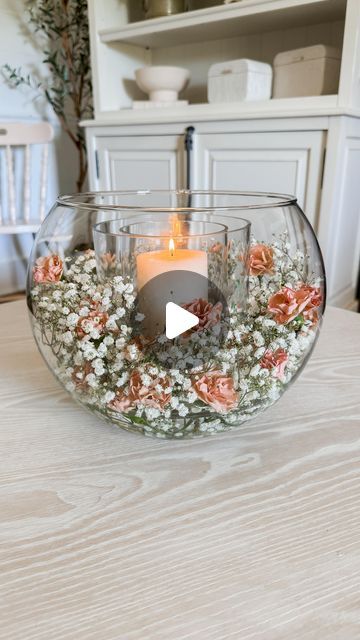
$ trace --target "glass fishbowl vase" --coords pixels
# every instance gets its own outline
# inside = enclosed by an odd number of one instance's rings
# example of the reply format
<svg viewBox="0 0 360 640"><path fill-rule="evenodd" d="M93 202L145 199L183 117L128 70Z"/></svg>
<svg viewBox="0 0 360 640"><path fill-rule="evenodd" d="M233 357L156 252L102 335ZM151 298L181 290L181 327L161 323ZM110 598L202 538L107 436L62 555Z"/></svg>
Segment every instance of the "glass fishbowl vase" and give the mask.
<svg viewBox="0 0 360 640"><path fill-rule="evenodd" d="M325 278L322 256L312 227L293 196L260 193L158 190L154 191L84 193L59 197L36 236L28 271L27 297L34 336L40 351L50 369L72 397L101 418L128 430L162 438L180 438L210 435L233 428L254 417L276 402L303 368L316 342L325 305Z"/></svg>

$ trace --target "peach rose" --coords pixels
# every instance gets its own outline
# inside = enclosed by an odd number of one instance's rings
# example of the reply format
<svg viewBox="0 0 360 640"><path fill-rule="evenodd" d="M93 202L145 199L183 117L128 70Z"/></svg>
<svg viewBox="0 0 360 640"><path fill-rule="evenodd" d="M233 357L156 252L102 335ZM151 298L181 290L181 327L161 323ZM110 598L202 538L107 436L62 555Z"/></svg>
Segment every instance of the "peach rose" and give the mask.
<svg viewBox="0 0 360 640"><path fill-rule="evenodd" d="M133 402L162 410L170 401L171 393L164 391L168 386L168 380L157 378L151 381L150 386L145 386L142 381L140 373L138 371L134 371L129 382L130 395Z"/></svg>
<svg viewBox="0 0 360 640"><path fill-rule="evenodd" d="M111 253L112 252L108 252L102 255L101 254L100 261L102 266L105 272L114 272L116 267L116 255Z"/></svg>
<svg viewBox="0 0 360 640"><path fill-rule="evenodd" d="M114 399L109 403L109 407L112 409L121 413L124 412L126 413L129 410L134 407L133 403L130 397L123 392L122 393L118 393Z"/></svg>
<svg viewBox="0 0 360 640"><path fill-rule="evenodd" d="M222 303L218 301L215 305L201 298L200 299L196 299L189 303L182 305L184 309L188 311L193 314L199 318L199 324L195 328L195 330L201 330L210 328L214 326L219 323L221 319L222 307Z"/></svg>
<svg viewBox="0 0 360 640"><path fill-rule="evenodd" d="M98 301L94 301L93 299L89 297L82 298L79 304L80 308L85 306L92 310L98 310L99 308L99 303Z"/></svg>
<svg viewBox="0 0 360 640"><path fill-rule="evenodd" d="M307 310L304 311L303 315L305 319L311 322L311 327L315 327L318 324L319 320L319 316L318 311L315 307L311 309Z"/></svg>
<svg viewBox="0 0 360 640"><path fill-rule="evenodd" d="M204 375L193 383L193 387L200 400L209 405L217 411L223 413L232 409L237 405L238 399L238 395L234 388L234 382L232 378L219 371L211 371Z"/></svg>
<svg viewBox="0 0 360 640"><path fill-rule="evenodd" d="M260 363L260 367L270 370L272 370L276 378L280 379L284 377L285 370L288 359L288 355L285 350L280 348L273 352L269 350L266 351Z"/></svg>
<svg viewBox="0 0 360 640"><path fill-rule="evenodd" d="M268 302L268 309L274 316L275 321L279 324L287 324L297 316L306 305L306 301L300 309L294 290L288 287L284 287L273 295L270 298Z"/></svg>
<svg viewBox="0 0 360 640"><path fill-rule="evenodd" d="M256 244L250 248L249 253L249 274L253 276L272 275L274 266L273 255L273 249L265 244Z"/></svg>
<svg viewBox="0 0 360 640"><path fill-rule="evenodd" d="M106 267L111 267L115 266L116 262L116 255L110 252L106 252L108 253L103 254L100 259L103 266Z"/></svg>
<svg viewBox="0 0 360 640"><path fill-rule="evenodd" d="M77 323L76 330L77 335L81 340L94 329L98 330L100 334L104 333L107 321L108 321L109 317L106 312L102 312L98 310L92 310L88 315L80 318Z"/></svg>
<svg viewBox="0 0 360 640"><path fill-rule="evenodd" d="M126 360L130 362L135 360L138 361L142 360L146 354L146 349L147 345L151 344L152 340L140 335L131 339L127 344L124 349L124 356Z"/></svg>
<svg viewBox="0 0 360 640"><path fill-rule="evenodd" d="M305 319L310 320L315 324L318 320L318 314L317 309L321 306L323 299L321 291L319 287L313 287L309 285L302 285L298 292L297 291L298 296L302 296L307 298L307 303L303 311L303 315Z"/></svg>
<svg viewBox="0 0 360 640"><path fill-rule="evenodd" d="M305 319L306 318L314 315L314 310L322 303L321 289L307 285L302 285L295 290L288 287L284 287L270 298L268 304L268 310L273 314L275 321L279 324L287 324L299 315L303 313Z"/></svg>
<svg viewBox="0 0 360 640"><path fill-rule="evenodd" d="M44 257L39 257L36 261L35 265L33 269L33 276L34 280L37 284L44 283L49 283L58 282L61 278L63 271L63 263L59 256L55 255Z"/></svg>
<svg viewBox="0 0 360 640"><path fill-rule="evenodd" d="M127 393L121 390L110 404L110 407L120 411L126 411L139 405L150 407L161 410L170 402L171 394L166 390L168 386L168 380L157 378L151 381L150 386L145 386L141 379L141 375L138 371L134 371L130 378Z"/></svg>
<svg viewBox="0 0 360 640"><path fill-rule="evenodd" d="M210 247L209 251L212 253L219 254L224 250L224 246L222 243L218 242L216 243Z"/></svg>

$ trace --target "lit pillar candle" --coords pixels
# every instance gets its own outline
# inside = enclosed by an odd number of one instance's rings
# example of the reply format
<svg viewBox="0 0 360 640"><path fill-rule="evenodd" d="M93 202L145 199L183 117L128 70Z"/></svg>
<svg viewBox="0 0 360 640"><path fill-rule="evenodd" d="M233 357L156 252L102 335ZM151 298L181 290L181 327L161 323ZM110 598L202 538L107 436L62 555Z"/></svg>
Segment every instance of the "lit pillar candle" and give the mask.
<svg viewBox="0 0 360 640"><path fill-rule="evenodd" d="M174 240L170 239L168 249L141 253L136 257L137 269L137 283L139 294L139 309L146 317L145 325L147 334L158 334L164 330L166 303L171 302L180 305L190 302L197 298L208 298L208 286L207 282L208 268L207 253L204 251L188 249L176 249ZM191 278L191 273L202 277ZM182 276L181 271L191 272ZM156 276L162 276L161 280Z"/></svg>
<svg viewBox="0 0 360 640"><path fill-rule="evenodd" d="M161 274L172 271L181 270L197 273L207 278L208 272L207 254L205 251L185 249L175 249L175 244L173 239L169 239L169 249L146 252L139 254L136 259L137 265L137 282L139 290L151 279Z"/></svg>

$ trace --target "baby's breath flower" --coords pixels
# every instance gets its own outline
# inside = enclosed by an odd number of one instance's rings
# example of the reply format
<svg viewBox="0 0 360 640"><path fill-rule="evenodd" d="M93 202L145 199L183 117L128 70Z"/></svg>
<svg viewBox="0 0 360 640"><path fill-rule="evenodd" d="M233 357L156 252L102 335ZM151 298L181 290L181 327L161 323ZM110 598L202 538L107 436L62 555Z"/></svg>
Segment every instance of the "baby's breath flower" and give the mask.
<svg viewBox="0 0 360 640"><path fill-rule="evenodd" d="M117 328L117 317L115 314L111 314L109 318L106 323L106 327L110 330L116 330Z"/></svg>
<svg viewBox="0 0 360 640"><path fill-rule="evenodd" d="M85 379L88 385L93 388L97 388L99 384L99 383L94 373L89 373L86 377Z"/></svg>
<svg viewBox="0 0 360 640"><path fill-rule="evenodd" d="M115 397L115 393L112 391L107 391L105 395L104 396L104 404L107 404L111 402Z"/></svg>
<svg viewBox="0 0 360 640"><path fill-rule="evenodd" d="M178 410L179 416L184 417L189 413L189 409L187 408L185 404L180 404L178 408Z"/></svg>
<svg viewBox="0 0 360 640"><path fill-rule="evenodd" d="M91 361L92 360L97 357L97 351L95 347L90 343L85 342L83 351L85 360Z"/></svg>
<svg viewBox="0 0 360 640"><path fill-rule="evenodd" d="M264 344L264 338L262 334L258 331L254 331L252 337L256 346L259 347L263 346Z"/></svg>
<svg viewBox="0 0 360 640"><path fill-rule="evenodd" d="M63 334L63 339L62 337L64 344L65 344L69 345L73 343L74 339L73 333L71 331L67 331L67 332Z"/></svg>
<svg viewBox="0 0 360 640"><path fill-rule="evenodd" d="M106 355L107 353L107 347L104 339L104 342L99 345L97 350L100 357L102 357Z"/></svg>
<svg viewBox="0 0 360 640"><path fill-rule="evenodd" d="M130 334L132 331L132 329L126 325L124 324L122 324L120 328L122 333L126 335L126 334Z"/></svg>
<svg viewBox="0 0 360 640"><path fill-rule="evenodd" d="M146 373L142 373L141 376L141 380L144 386L146 387L150 386L152 381L150 376Z"/></svg>
<svg viewBox="0 0 360 640"><path fill-rule="evenodd" d="M83 362L83 354L79 351L75 354L74 359L74 364L78 366L80 366Z"/></svg>
<svg viewBox="0 0 360 640"><path fill-rule="evenodd" d="M124 297L126 304L127 308L131 308L135 300L135 296L131 295L126 295L126 293Z"/></svg>
<svg viewBox="0 0 360 640"><path fill-rule="evenodd" d="M173 409L179 408L178 407L180 403L179 400L176 396L173 396L170 401L170 404Z"/></svg>
<svg viewBox="0 0 360 640"><path fill-rule="evenodd" d="M250 375L251 377L255 377L259 375L260 371L260 366L261 365L257 364L256 365L252 367L250 371Z"/></svg>
<svg viewBox="0 0 360 640"><path fill-rule="evenodd" d="M94 259L90 259L85 263L84 268L87 273L89 273L96 268L96 260Z"/></svg>
<svg viewBox="0 0 360 640"><path fill-rule="evenodd" d="M79 315L73 312L67 316L67 318L66 323L68 327L75 327L79 319Z"/></svg>
<svg viewBox="0 0 360 640"><path fill-rule="evenodd" d="M84 306L80 308L79 312L79 316L84 317L88 316L90 311L88 307L86 306Z"/></svg>
<svg viewBox="0 0 360 640"><path fill-rule="evenodd" d="M160 412L157 408L151 407L145 407L145 413L147 417L150 421L155 419L159 417L160 416Z"/></svg>
<svg viewBox="0 0 360 640"><path fill-rule="evenodd" d="M116 384L117 387L121 387L122 386L128 381L129 377L129 373L127 372L123 372L123 374L117 379Z"/></svg>

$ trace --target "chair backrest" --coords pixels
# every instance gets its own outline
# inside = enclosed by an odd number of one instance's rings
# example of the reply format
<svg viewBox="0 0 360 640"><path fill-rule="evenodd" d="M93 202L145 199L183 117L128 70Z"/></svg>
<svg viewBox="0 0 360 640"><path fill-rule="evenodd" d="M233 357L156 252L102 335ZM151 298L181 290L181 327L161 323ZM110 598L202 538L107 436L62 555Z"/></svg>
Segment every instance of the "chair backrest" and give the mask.
<svg viewBox="0 0 360 640"><path fill-rule="evenodd" d="M0 123L0 234L7 233L20 233L26 231L35 231L45 216L48 162L48 143L52 140L54 135L52 126L46 122L30 124L20 123ZM39 179L39 192L36 199L37 204L34 212L31 207L32 197L32 176L36 176L36 183ZM33 167L32 149L33 145L41 145L42 149L39 161L40 166ZM23 159L21 163L21 184L17 178L16 171L19 163L15 161L15 156L21 148L23 155ZM5 188L6 194L2 193Z"/></svg>

